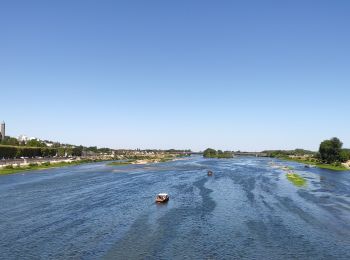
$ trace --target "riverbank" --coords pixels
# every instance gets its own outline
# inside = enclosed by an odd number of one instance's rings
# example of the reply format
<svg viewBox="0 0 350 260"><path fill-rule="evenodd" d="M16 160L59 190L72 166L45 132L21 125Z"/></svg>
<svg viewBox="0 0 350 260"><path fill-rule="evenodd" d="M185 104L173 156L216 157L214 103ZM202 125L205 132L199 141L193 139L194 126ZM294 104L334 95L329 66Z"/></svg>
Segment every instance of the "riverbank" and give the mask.
<svg viewBox="0 0 350 260"><path fill-rule="evenodd" d="M72 166L89 163L105 161L106 160L90 159L82 159L84 160L67 161L69 160L64 161L52 162L45 162L40 164L38 163L33 163L29 164L26 166L21 166L15 167L11 165L5 166L6 167L0 169L0 175L5 175L23 172L28 171L41 170L53 168L59 168L63 167Z"/></svg>
<svg viewBox="0 0 350 260"><path fill-rule="evenodd" d="M120 161L115 161L108 164L108 165L113 166L121 166L133 164L143 164L158 163L172 161L182 157L184 156L175 155L169 156L170 155L166 156L150 157L138 157L131 159Z"/></svg>
<svg viewBox="0 0 350 260"><path fill-rule="evenodd" d="M285 157L278 157L278 159L290 161L301 163L307 165L311 165L319 168L331 170L336 171L350 171L350 168L348 168L342 165L339 166L335 165L320 163L316 161L313 161L304 159Z"/></svg>

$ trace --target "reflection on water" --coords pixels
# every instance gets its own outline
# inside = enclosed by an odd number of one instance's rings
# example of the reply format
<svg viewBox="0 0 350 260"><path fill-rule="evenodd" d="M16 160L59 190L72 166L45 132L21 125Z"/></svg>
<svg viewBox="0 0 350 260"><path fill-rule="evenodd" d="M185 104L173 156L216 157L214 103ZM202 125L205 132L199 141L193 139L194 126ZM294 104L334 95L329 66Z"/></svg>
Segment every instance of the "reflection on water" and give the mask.
<svg viewBox="0 0 350 260"><path fill-rule="evenodd" d="M308 186L298 189L288 181L283 170L271 167L270 160L262 158L237 158L225 160L194 158L184 160L151 165L130 165L113 167L100 163L0 177L0 259L213 259L350 259L350 172L334 172L313 168L307 169L297 163L276 161L277 163L294 167L296 172L308 181ZM166 204L154 203L155 195L160 192L170 193L170 201ZM213 176L207 177L207 170L213 170Z"/></svg>

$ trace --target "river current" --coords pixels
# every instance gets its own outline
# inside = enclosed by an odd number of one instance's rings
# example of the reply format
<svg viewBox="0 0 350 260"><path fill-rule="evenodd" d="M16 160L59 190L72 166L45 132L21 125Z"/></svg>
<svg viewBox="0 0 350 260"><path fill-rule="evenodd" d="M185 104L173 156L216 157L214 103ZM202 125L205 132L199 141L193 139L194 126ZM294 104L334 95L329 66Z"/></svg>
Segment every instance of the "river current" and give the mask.
<svg viewBox="0 0 350 260"><path fill-rule="evenodd" d="M314 168L307 168L297 163L273 160L274 164L292 166L295 172L307 179L306 187L296 187L286 177L286 171L271 166L271 159L248 157L228 159L206 159L196 156L171 162L145 165L109 166L105 163L98 163L0 176L0 259L260 259L350 259L350 172L337 172ZM171 196L168 204L160 205L154 204L155 194L165 192ZM213 176L207 176L208 169L214 172Z"/></svg>

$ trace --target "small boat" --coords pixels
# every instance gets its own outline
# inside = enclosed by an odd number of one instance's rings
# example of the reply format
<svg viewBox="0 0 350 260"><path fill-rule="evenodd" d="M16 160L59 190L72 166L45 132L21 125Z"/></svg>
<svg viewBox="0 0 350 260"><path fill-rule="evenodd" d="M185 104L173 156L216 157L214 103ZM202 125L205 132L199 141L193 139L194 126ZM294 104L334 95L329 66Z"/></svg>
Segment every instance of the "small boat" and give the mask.
<svg viewBox="0 0 350 260"><path fill-rule="evenodd" d="M208 176L212 176L213 174L213 172L212 171L208 171L207 174Z"/></svg>
<svg viewBox="0 0 350 260"><path fill-rule="evenodd" d="M156 197L156 203L164 203L168 201L169 199L169 195L165 193L159 193Z"/></svg>

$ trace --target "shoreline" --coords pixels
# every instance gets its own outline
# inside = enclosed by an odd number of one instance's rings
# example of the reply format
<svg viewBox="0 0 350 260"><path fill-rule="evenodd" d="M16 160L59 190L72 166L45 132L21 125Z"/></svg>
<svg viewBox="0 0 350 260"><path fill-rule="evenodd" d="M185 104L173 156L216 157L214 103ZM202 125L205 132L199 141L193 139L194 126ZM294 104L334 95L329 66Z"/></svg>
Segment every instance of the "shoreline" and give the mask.
<svg viewBox="0 0 350 260"><path fill-rule="evenodd" d="M179 160L179 157L174 157L170 158L152 159L132 159L128 160L118 161L111 162L106 165L110 166L117 166L136 165L142 165L153 164L162 163L166 162Z"/></svg>
<svg viewBox="0 0 350 260"><path fill-rule="evenodd" d="M56 168L60 168L85 164L97 162L109 161L111 160L91 159L84 159L82 160L72 161L70 162L64 161L53 163L45 163L33 165L15 167L11 168L4 168L0 169L0 176L3 175L7 175L30 171L41 170Z"/></svg>
<svg viewBox="0 0 350 260"><path fill-rule="evenodd" d="M134 164L135 165L143 165L150 164L159 163L177 160L183 156L171 156L173 157L152 158L148 158L128 159L120 161L113 161L113 159L85 159L69 161L69 159L60 161L52 162L47 161L39 163L29 163L24 166L6 166L0 169L0 176L4 175L17 174L17 173L49 169L66 167L92 163L101 162L110 162L105 165L112 166L118 166Z"/></svg>
<svg viewBox="0 0 350 260"><path fill-rule="evenodd" d="M301 163L305 165L311 165L321 169L326 169L336 171L350 171L350 168L346 168L345 166L337 166L328 164L320 163L312 161L299 159L293 158L287 158L275 157L278 159L287 161L291 161Z"/></svg>

